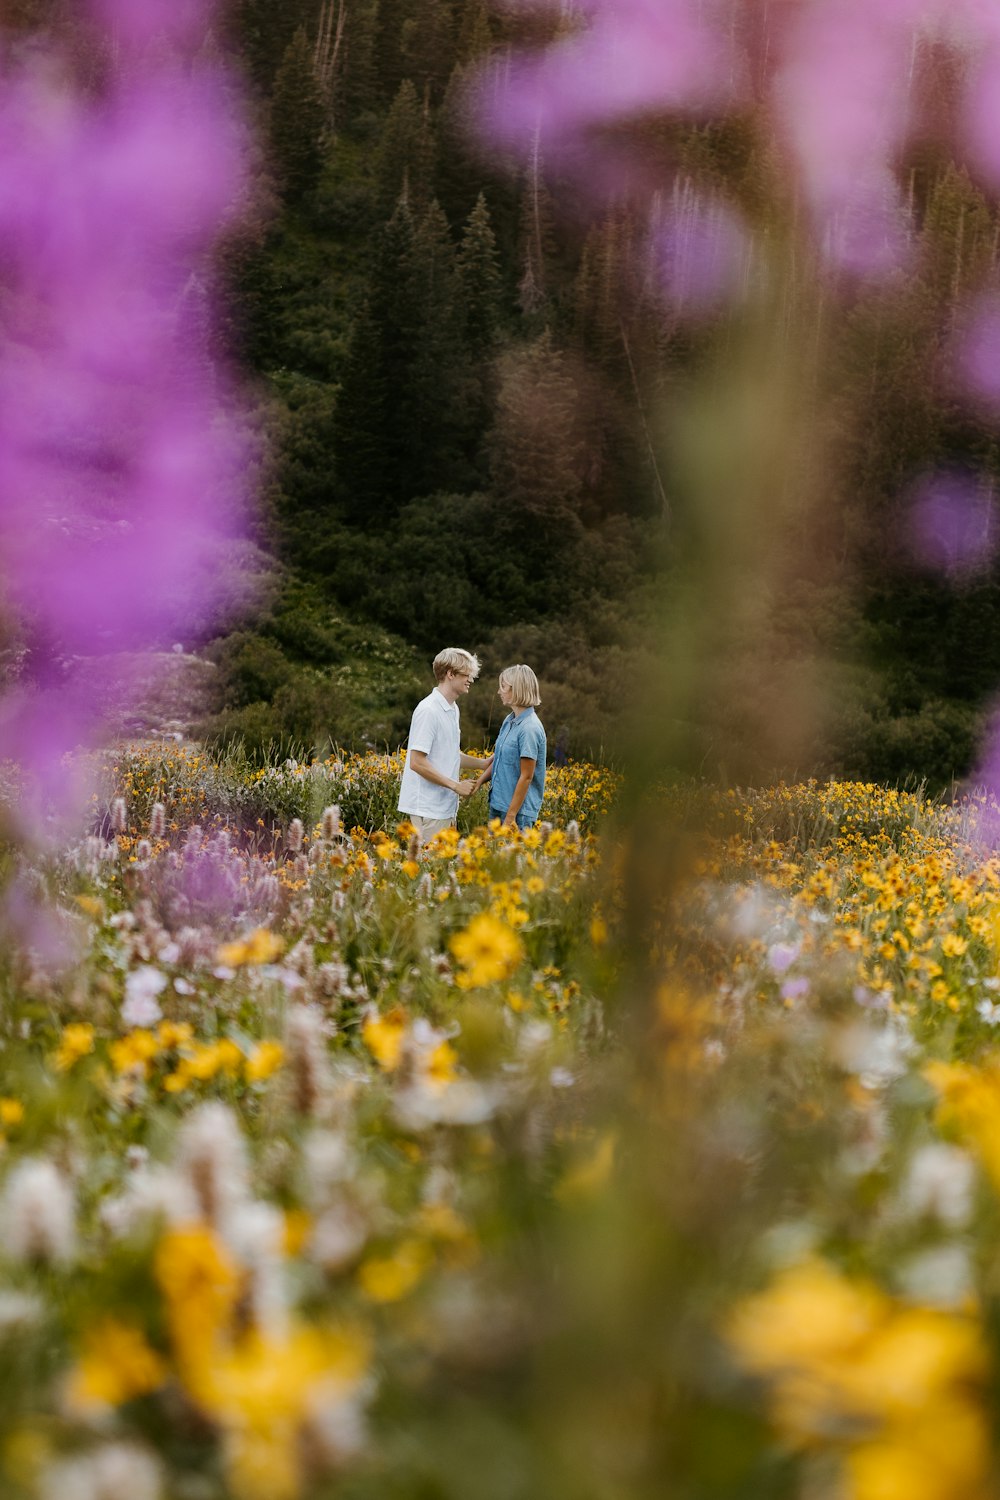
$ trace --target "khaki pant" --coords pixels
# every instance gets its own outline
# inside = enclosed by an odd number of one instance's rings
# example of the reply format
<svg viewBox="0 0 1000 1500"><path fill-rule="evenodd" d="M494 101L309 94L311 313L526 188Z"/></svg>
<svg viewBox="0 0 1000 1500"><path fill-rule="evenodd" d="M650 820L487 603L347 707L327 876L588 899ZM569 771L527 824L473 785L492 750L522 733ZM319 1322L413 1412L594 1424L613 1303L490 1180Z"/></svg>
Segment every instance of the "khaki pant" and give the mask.
<svg viewBox="0 0 1000 1500"><path fill-rule="evenodd" d="M446 828L456 826L456 818L434 819L412 814L405 815L415 828L421 845L425 844L439 832Z"/></svg>

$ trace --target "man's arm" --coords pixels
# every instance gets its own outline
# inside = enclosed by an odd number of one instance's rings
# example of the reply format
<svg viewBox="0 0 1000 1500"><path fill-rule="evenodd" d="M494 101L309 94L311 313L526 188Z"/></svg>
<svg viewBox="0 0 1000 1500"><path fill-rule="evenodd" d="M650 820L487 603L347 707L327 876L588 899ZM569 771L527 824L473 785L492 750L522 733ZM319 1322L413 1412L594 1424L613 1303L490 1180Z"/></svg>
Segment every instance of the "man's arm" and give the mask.
<svg viewBox="0 0 1000 1500"><path fill-rule="evenodd" d="M431 763L426 752L411 749L409 755L411 768L424 779L432 783L446 788L462 797L470 796L475 784L472 780L456 781L437 770Z"/></svg>

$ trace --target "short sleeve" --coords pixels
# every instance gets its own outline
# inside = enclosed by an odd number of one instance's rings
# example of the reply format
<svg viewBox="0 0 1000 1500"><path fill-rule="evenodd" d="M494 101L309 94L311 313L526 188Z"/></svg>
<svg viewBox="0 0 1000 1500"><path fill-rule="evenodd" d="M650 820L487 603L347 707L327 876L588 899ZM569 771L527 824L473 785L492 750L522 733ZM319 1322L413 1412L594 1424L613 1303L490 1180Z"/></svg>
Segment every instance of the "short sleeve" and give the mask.
<svg viewBox="0 0 1000 1500"><path fill-rule="evenodd" d="M415 709L412 716L407 748L429 755L433 749L434 735L433 705L421 701Z"/></svg>
<svg viewBox="0 0 1000 1500"><path fill-rule="evenodd" d="M521 758L528 758L544 764L546 755L546 741L544 731L540 723L534 719L522 727L520 737L519 754Z"/></svg>

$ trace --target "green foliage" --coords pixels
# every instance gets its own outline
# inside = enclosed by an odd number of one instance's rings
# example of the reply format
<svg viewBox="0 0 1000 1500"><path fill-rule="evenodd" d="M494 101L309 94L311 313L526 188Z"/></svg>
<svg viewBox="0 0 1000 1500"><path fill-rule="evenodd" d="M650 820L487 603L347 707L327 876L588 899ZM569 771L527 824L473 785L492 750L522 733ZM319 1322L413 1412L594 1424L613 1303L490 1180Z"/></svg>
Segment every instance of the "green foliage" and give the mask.
<svg viewBox="0 0 1000 1500"><path fill-rule="evenodd" d="M281 191L290 203L297 203L315 188L322 165L320 138L326 122L326 109L315 70L312 50L305 29L299 27L287 49L276 76L270 111L270 138L275 170Z"/></svg>

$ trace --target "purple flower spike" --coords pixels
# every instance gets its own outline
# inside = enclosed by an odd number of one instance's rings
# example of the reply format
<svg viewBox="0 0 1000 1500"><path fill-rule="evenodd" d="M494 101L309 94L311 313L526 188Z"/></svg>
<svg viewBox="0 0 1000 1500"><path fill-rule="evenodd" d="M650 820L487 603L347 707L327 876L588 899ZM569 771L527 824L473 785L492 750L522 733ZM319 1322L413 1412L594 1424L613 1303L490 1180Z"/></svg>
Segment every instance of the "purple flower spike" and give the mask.
<svg viewBox="0 0 1000 1500"><path fill-rule="evenodd" d="M914 496L910 515L912 550L922 563L952 576L966 576L984 568L995 554L998 540L997 520L990 490L961 475L934 475L919 484Z"/></svg>
<svg viewBox="0 0 1000 1500"><path fill-rule="evenodd" d="M994 294L980 300L958 345L956 363L960 379L974 395L993 408L1000 409L1000 297Z"/></svg>
<svg viewBox="0 0 1000 1500"><path fill-rule="evenodd" d="M494 60L477 82L474 102L480 131L494 144L527 151L539 138L547 156L570 148L589 130L653 112L682 111L694 114L723 101L730 89L731 72L722 28L715 32L699 15L700 7L687 0L591 0L586 8L592 20L584 29L537 52Z"/></svg>
<svg viewBox="0 0 1000 1500"><path fill-rule="evenodd" d="M211 355L214 341L210 257L214 242L244 206L245 140L228 81L212 69L179 66L171 49L132 47L153 34L200 45L210 10L203 0L94 0L95 13L112 28L119 63L101 96L78 92L55 64L7 75L0 90L0 238L4 259L5 341L0 362L0 588L35 640L27 681L0 702L0 756L14 757L53 795L67 780L56 768L65 752L94 735L100 715L78 658L134 653L183 634L185 621L205 618L212 559L242 524L244 459L237 402Z"/></svg>
<svg viewBox="0 0 1000 1500"><path fill-rule="evenodd" d="M696 315L708 313L742 290L749 270L751 248L744 226L735 213L720 200L704 198L689 187L676 186L669 202L654 213L650 229L651 253L657 279L665 297L676 311Z"/></svg>
<svg viewBox="0 0 1000 1500"><path fill-rule="evenodd" d="M851 0L837 5L821 4L807 8L789 36L786 59L775 81L778 116L810 201L819 239L831 263L856 275L880 275L898 264L906 244L903 208L890 166L908 131L907 89L913 42L910 24L915 7L906 0Z"/></svg>
<svg viewBox="0 0 1000 1500"><path fill-rule="evenodd" d="M965 98L962 113L962 133L972 161L995 187L1000 187L1000 34L993 38L993 44L984 50Z"/></svg>
<svg viewBox="0 0 1000 1500"><path fill-rule="evenodd" d="M90 8L98 21L116 41L139 47L161 38L177 43L198 42L203 38L214 8L209 0L90 0Z"/></svg>

